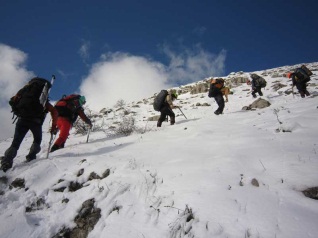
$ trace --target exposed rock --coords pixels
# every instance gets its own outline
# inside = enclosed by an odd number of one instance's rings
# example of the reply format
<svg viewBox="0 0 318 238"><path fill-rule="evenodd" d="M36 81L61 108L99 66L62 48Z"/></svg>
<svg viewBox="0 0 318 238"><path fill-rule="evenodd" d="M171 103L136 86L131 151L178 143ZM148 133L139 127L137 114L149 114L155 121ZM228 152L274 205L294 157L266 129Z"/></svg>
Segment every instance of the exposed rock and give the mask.
<svg viewBox="0 0 318 238"><path fill-rule="evenodd" d="M230 81L231 85L239 85L245 83L249 80L249 78L241 76L236 77L230 78Z"/></svg>
<svg viewBox="0 0 318 238"><path fill-rule="evenodd" d="M84 169L83 168L79 170L77 174L77 177L81 176L84 172Z"/></svg>
<svg viewBox="0 0 318 238"><path fill-rule="evenodd" d="M15 188L25 188L25 180L20 178L15 179L12 183L11 182L10 189Z"/></svg>
<svg viewBox="0 0 318 238"><path fill-rule="evenodd" d="M37 201L33 202L30 206L26 207L25 213L26 212L30 212L44 209L45 208L49 208L49 205L45 203L45 202L44 198L38 198Z"/></svg>
<svg viewBox="0 0 318 238"><path fill-rule="evenodd" d="M158 120L160 117L160 115L154 115L156 116L148 117L148 121L158 121Z"/></svg>
<svg viewBox="0 0 318 238"><path fill-rule="evenodd" d="M106 115L112 112L114 110L110 109L103 108L100 112L102 114Z"/></svg>
<svg viewBox="0 0 318 238"><path fill-rule="evenodd" d="M206 82L201 82L203 83L199 83L192 88L191 90L191 94L195 94L208 92L209 88L209 84Z"/></svg>
<svg viewBox="0 0 318 238"><path fill-rule="evenodd" d="M68 200L70 199L66 198L62 200L62 203L68 203L70 201Z"/></svg>
<svg viewBox="0 0 318 238"><path fill-rule="evenodd" d="M93 172L89 175L88 180L89 181L96 179L101 179L101 177L97 174L94 172Z"/></svg>
<svg viewBox="0 0 318 238"><path fill-rule="evenodd" d="M272 88L276 91L282 88L287 86L287 85L279 83L274 83L276 84L272 85Z"/></svg>
<svg viewBox="0 0 318 238"><path fill-rule="evenodd" d="M196 103L196 106L212 106L208 103L201 103L203 104L199 103Z"/></svg>
<svg viewBox="0 0 318 238"><path fill-rule="evenodd" d="M102 179L108 177L110 174L110 169L106 169L106 170L102 175Z"/></svg>
<svg viewBox="0 0 318 238"><path fill-rule="evenodd" d="M318 187L311 187L313 188L309 188L303 191L302 191L305 196L313 199L318 200Z"/></svg>
<svg viewBox="0 0 318 238"><path fill-rule="evenodd" d="M288 95L293 93L292 89L288 89L283 92L287 95Z"/></svg>
<svg viewBox="0 0 318 238"><path fill-rule="evenodd" d="M251 182L252 185L256 187L259 187L259 183L257 179L253 178Z"/></svg>
<svg viewBox="0 0 318 238"><path fill-rule="evenodd" d="M74 192L82 188L83 186L83 185L77 182L71 182L69 186L69 190L70 192Z"/></svg>
<svg viewBox="0 0 318 238"><path fill-rule="evenodd" d="M101 216L101 209L94 207L95 199L91 199L86 201L82 204L82 207L77 215L74 220L77 226L73 229L71 230L68 228L63 228L55 235L51 238L69 238L67 237L74 238L85 238L88 236L89 232L93 230L94 226L96 225L99 220Z"/></svg>
<svg viewBox="0 0 318 238"><path fill-rule="evenodd" d="M267 100L260 98L258 98L258 99L254 101L251 105L248 106L251 108L256 108L260 109L268 107L271 105Z"/></svg>

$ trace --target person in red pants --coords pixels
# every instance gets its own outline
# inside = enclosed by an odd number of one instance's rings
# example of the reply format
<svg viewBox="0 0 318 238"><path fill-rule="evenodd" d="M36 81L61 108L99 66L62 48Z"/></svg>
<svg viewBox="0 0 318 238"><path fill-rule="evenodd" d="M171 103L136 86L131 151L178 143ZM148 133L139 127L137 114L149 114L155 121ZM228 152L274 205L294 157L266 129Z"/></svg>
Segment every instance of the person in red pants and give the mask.
<svg viewBox="0 0 318 238"><path fill-rule="evenodd" d="M77 94L73 94L68 96L63 96L63 98L56 103L55 108L57 109L58 113L57 127L58 127L60 131L59 136L54 143L54 144L49 152L53 152L64 147L70 131L72 127L74 122L77 120L78 116L91 127L92 127L91 121L86 115L82 106L86 103L85 97Z"/></svg>

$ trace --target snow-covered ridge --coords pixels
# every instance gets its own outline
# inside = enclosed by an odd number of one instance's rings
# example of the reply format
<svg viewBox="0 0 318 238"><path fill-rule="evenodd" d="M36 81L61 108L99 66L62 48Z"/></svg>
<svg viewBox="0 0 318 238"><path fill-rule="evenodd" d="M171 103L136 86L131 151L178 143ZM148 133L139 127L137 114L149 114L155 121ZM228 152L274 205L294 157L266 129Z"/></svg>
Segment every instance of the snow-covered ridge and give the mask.
<svg viewBox="0 0 318 238"><path fill-rule="evenodd" d="M216 104L205 92L193 94L189 91L181 93L177 101L188 120L176 109L176 124L172 126L164 122L162 128L156 128L156 122L148 119L159 114L152 109L152 96L93 114L95 126L103 129L90 134L88 144L84 135L72 133L64 149L52 153L49 159L45 159L49 136L45 129L43 136L42 150L35 161L25 164L25 157L32 142L32 135L28 134L19 151L12 169L0 175L0 237L94 237L131 238L194 237L199 238L222 237L318 237L318 211L317 200L306 197L302 191L318 186L317 126L318 104L318 63L306 64L314 73L308 87L311 96L303 99L297 94L290 94L291 81L283 75L297 66L288 66L248 73L240 72L223 77L229 79L255 73L262 75L268 82L262 98L270 102L271 106L260 110L242 111L243 107L252 104L254 100L250 94L250 86L245 83L234 84L223 114L219 116L213 114ZM123 116L133 116L141 130L127 136L109 135L111 128L117 126ZM11 138L0 143L1 152L5 150L11 143ZM181 86L179 90L206 82L208 78L193 84ZM277 89L276 84L286 85Z"/></svg>

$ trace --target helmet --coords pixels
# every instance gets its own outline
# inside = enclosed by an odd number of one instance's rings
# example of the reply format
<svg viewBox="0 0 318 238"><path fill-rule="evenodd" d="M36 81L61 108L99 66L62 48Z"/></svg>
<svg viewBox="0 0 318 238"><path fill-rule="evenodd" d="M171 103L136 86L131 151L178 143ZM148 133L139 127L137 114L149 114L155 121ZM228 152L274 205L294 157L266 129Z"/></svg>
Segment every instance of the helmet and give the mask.
<svg viewBox="0 0 318 238"><path fill-rule="evenodd" d="M86 99L85 96L80 96L79 101L79 102L81 106L85 104L86 103Z"/></svg>
<svg viewBox="0 0 318 238"><path fill-rule="evenodd" d="M177 99L178 95L176 92L172 92L171 96L176 99Z"/></svg>

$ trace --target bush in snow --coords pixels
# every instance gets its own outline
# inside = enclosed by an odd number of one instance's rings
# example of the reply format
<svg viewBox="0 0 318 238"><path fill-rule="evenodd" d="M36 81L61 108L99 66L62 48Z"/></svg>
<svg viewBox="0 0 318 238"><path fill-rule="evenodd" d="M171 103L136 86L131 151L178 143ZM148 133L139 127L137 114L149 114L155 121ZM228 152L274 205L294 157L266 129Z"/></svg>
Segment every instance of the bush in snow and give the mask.
<svg viewBox="0 0 318 238"><path fill-rule="evenodd" d="M123 99L119 99L114 106L115 107L121 108L125 106L126 104L126 103Z"/></svg>
<svg viewBox="0 0 318 238"><path fill-rule="evenodd" d="M121 120L118 125L117 127L112 129L116 136L117 135L122 135L127 136L133 133L136 129L135 122L135 118L132 116L122 116Z"/></svg>

